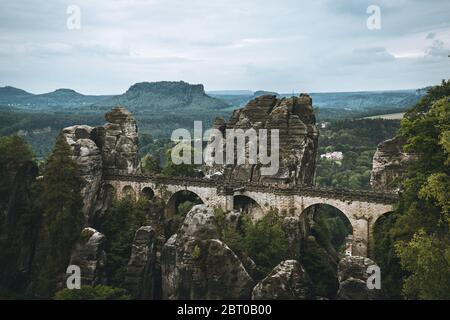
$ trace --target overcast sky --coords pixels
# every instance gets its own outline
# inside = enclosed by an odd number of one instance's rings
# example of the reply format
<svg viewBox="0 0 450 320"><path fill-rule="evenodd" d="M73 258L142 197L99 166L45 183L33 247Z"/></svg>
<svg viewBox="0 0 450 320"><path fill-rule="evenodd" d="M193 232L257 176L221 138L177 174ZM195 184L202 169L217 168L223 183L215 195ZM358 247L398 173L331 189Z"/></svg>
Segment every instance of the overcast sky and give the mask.
<svg viewBox="0 0 450 320"><path fill-rule="evenodd" d="M144 81L177 80L204 84L206 90L232 89L271 90L286 92L354 91L417 88L439 83L442 78L450 78L450 0L314 0L252 0L62 0L42 1L20 0L0 0L0 86L11 85L36 93L52 91L57 88L71 88L86 94L105 94L122 93L133 83ZM381 10L381 30L369 30L366 25L367 6L377 4ZM81 11L81 29L67 29L68 5L77 5Z"/></svg>

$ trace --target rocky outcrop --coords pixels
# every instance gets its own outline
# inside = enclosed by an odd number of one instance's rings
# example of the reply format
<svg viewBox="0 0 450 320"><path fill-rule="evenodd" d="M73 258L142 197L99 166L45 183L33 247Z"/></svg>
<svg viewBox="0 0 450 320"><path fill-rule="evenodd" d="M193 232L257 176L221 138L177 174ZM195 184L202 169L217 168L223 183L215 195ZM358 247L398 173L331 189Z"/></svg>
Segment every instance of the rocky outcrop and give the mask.
<svg viewBox="0 0 450 320"><path fill-rule="evenodd" d="M83 199L83 211L87 222L91 221L93 216L97 211L101 211L105 205L106 191L108 190L103 190L102 175L105 172L125 174L132 174L139 173L140 169L138 149L138 131L136 123L133 117L129 111L122 107L116 107L106 114L107 124L100 126L94 128L86 125L77 125L63 129L62 132L71 148L73 153L73 158L78 165L84 182L81 192Z"/></svg>
<svg viewBox="0 0 450 320"><path fill-rule="evenodd" d="M370 182L373 190L383 192L394 192L398 191L401 177L405 174L406 169L409 163L415 159L414 154L408 153L403 150L403 146L405 145L405 140L401 137L398 136L392 139L387 140L379 144L373 158L373 165L372 174Z"/></svg>
<svg viewBox="0 0 450 320"><path fill-rule="evenodd" d="M177 235L172 236L164 246L161 257L163 299L205 299L209 300L230 299L249 299L254 282L235 253L224 243L218 239L219 235L214 219L213 209L203 205L197 205L187 214L186 218Z"/></svg>
<svg viewBox="0 0 450 320"><path fill-rule="evenodd" d="M138 148L138 129L135 120L130 112L126 109L122 107L114 107L110 112L106 113L106 119L109 123L105 124L104 126L96 127L93 133L93 139L99 147L102 153L102 157L104 169L108 171L112 171L116 173L129 174L138 173L140 170Z"/></svg>
<svg viewBox="0 0 450 320"><path fill-rule="evenodd" d="M157 299L161 297L161 270L159 262L157 258L157 242L155 230L149 226L143 226L136 231L132 247L132 251L125 275L124 286L132 295L135 299Z"/></svg>
<svg viewBox="0 0 450 320"><path fill-rule="evenodd" d="M288 244L289 258L296 260L299 260L302 240L306 235L307 230L307 226L305 222L304 222L306 215L302 215L302 217L294 216L288 216L283 219L282 227L287 239Z"/></svg>
<svg viewBox="0 0 450 320"><path fill-rule="evenodd" d="M312 283L307 273L298 261L294 260L287 260L282 262L272 270L268 276L255 286L252 293L252 300L307 300L314 299L314 291Z"/></svg>
<svg viewBox="0 0 450 320"><path fill-rule="evenodd" d="M91 134L94 128L86 125L78 125L63 129L62 133L72 150L73 154L72 158L77 164L83 179L83 184L81 190L81 195L83 199L83 212L87 220L92 211L96 201L98 191L99 191L101 184L103 165L101 150L93 140Z"/></svg>
<svg viewBox="0 0 450 320"><path fill-rule="evenodd" d="M380 290L374 289L369 289L367 285L367 280L369 275L367 272L368 267L375 265L375 262L368 258L357 256L348 256L340 260L338 267L338 271L339 289L337 295L337 299L342 300L374 300L382 298Z"/></svg>
<svg viewBox="0 0 450 320"><path fill-rule="evenodd" d="M105 237L103 234L92 228L84 228L81 233L80 239L73 250L70 261L70 265L76 265L80 267L81 273L81 284L93 286L105 283L105 276L106 254L104 249L105 245Z"/></svg>
<svg viewBox="0 0 450 320"><path fill-rule="evenodd" d="M315 164L318 145L318 130L310 96L306 94L302 94L298 97L278 99L273 95L266 95L253 99L243 108L234 111L229 120L225 125L221 119L215 119L214 128L223 131L227 129L241 129L246 130L251 128L257 129L268 129L270 138L270 129L279 129L279 145L280 163L278 173L268 176L261 175L261 164L254 165L248 164L223 166L212 163L211 159L207 159L207 165L205 170L210 177L220 172L225 179L236 181L253 181L270 183L314 184ZM214 138L210 140L208 147L212 147ZM224 156L227 142L225 138L224 145Z"/></svg>

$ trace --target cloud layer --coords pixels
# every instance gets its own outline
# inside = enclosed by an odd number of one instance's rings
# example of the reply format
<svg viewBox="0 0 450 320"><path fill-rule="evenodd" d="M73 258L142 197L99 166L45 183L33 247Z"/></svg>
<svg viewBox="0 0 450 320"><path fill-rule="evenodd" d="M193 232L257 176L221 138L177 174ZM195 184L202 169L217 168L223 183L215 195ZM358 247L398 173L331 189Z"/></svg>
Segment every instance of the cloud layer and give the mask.
<svg viewBox="0 0 450 320"><path fill-rule="evenodd" d="M141 81L178 80L205 84L206 90L223 89L262 89L282 92L301 91L311 92L397 89L421 87L437 83L450 75L450 2L446 0L421 1L417 0L379 1L353 0L330 0L310 1L288 0L273 1L265 0L189 0L63 0L49 1L16 0L0 2L0 85L13 85L38 93L61 87L70 87L84 93L99 94L120 93L133 83ZM378 4L381 10L381 30L369 30L365 24L369 15L365 11L370 4ZM69 16L66 11L69 5L78 5L81 11L81 29L71 31L65 26Z"/></svg>

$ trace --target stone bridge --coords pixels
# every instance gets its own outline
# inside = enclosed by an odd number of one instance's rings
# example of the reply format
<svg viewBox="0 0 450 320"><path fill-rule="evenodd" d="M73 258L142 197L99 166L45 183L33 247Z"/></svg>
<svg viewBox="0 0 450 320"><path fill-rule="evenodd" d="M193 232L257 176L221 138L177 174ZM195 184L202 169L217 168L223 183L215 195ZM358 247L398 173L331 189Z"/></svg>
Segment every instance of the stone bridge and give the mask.
<svg viewBox="0 0 450 320"><path fill-rule="evenodd" d="M346 216L353 228L353 236L352 255L371 256L373 243L373 231L376 221L384 214L393 211L393 205L397 199L397 195L364 191L359 191L319 188L307 186L296 186L261 184L240 182L230 183L213 180L189 178L172 178L158 176L126 175L106 175L103 179L106 188L110 189L119 198L125 195L131 195L136 199L143 196L148 197L157 196L167 203L166 215L174 214L175 207L178 197L183 194L192 193L208 206L220 208L227 210L239 209L239 205L251 204L253 217L257 219L272 209L278 209L280 213L286 216L291 215L301 216L307 208L319 204L324 204L332 206L338 209Z"/></svg>

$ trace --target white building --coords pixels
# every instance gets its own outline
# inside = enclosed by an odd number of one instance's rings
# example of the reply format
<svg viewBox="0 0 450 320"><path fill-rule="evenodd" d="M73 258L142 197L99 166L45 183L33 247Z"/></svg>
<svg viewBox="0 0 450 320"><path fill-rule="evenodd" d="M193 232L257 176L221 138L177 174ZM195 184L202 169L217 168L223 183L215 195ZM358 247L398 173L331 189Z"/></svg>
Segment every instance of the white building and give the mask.
<svg viewBox="0 0 450 320"><path fill-rule="evenodd" d="M341 161L343 158L343 153L339 151L334 151L336 152L331 152L320 155L320 156L323 160L323 158L330 160L337 161Z"/></svg>

